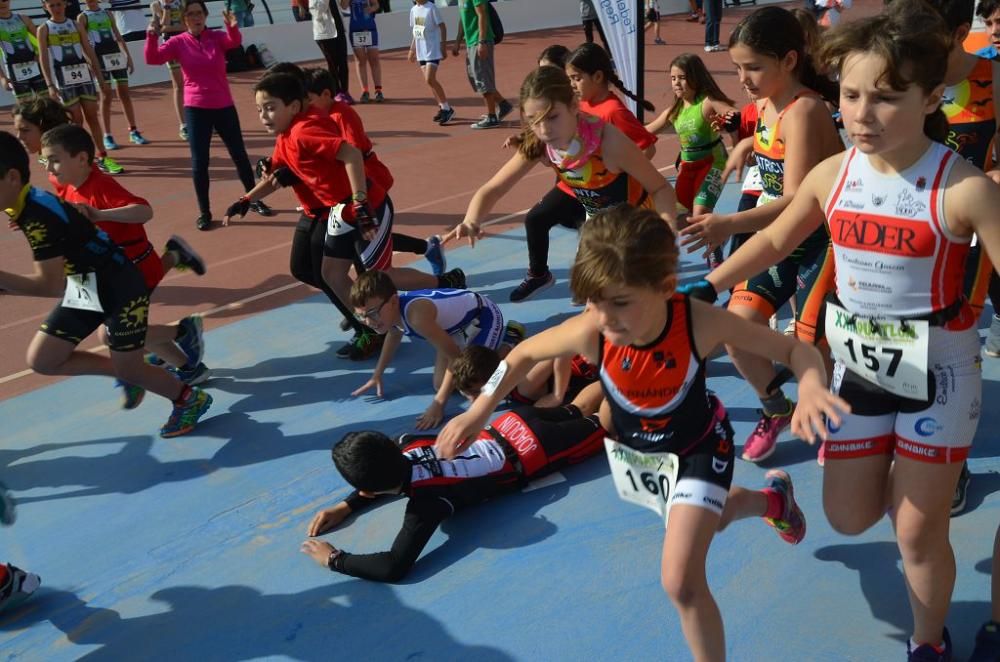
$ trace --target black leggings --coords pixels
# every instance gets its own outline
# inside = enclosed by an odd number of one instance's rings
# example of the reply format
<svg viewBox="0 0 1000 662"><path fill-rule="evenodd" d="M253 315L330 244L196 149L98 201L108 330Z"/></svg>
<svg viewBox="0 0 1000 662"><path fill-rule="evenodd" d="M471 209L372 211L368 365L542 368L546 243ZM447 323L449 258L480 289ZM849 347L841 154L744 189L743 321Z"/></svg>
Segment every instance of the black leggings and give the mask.
<svg viewBox="0 0 1000 662"><path fill-rule="evenodd" d="M326 221L322 218L318 220L302 214L294 230L290 256L290 271L297 280L323 291L331 302L349 323L355 334L361 333L365 328L356 318L353 313L338 297L322 277L322 266L326 233Z"/></svg>
<svg viewBox="0 0 1000 662"><path fill-rule="evenodd" d="M534 206L528 212L525 220L526 234L529 256L529 269L532 275L541 276L548 273L549 232L556 224L576 230L587 218L583 207L572 194L568 194L557 188L553 188Z"/></svg>
<svg viewBox="0 0 1000 662"><path fill-rule="evenodd" d="M210 149L213 132L217 133L224 143L235 166L239 177L246 191L250 191L255 185L254 173L244 143L238 115L235 106L215 109L209 109L184 106L184 112L189 138L189 144L192 160L192 173L199 210L203 214L211 214L211 208L209 194L209 173Z"/></svg>
<svg viewBox="0 0 1000 662"><path fill-rule="evenodd" d="M337 38L317 40L316 43L325 57L328 70L333 78L336 88L333 92L348 94L349 73L345 38L339 32Z"/></svg>
<svg viewBox="0 0 1000 662"><path fill-rule="evenodd" d="M596 29L605 47L610 55L611 50L599 19L592 19L590 20L584 20L583 25L586 43L594 43L594 29Z"/></svg>

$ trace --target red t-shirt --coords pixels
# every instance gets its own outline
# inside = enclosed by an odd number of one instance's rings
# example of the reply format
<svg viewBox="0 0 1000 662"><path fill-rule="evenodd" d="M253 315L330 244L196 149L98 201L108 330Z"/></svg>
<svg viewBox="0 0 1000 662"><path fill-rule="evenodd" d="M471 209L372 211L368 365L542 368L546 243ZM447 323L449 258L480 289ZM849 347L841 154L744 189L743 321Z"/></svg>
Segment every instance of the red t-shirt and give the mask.
<svg viewBox="0 0 1000 662"><path fill-rule="evenodd" d="M143 224L108 221L99 221L95 224L106 233L112 241L122 248L126 256L133 262L143 275L147 287L151 292L164 276L161 260L148 238ZM65 201L72 203L83 203L100 210L118 208L130 205L139 205L150 206L147 200L135 195L126 189L112 177L100 171L96 166L92 166L91 173L79 188L70 185L56 188Z"/></svg>
<svg viewBox="0 0 1000 662"><path fill-rule="evenodd" d="M364 154L366 177L377 180L384 190L389 191L394 183L391 173L387 167L373 151L373 145L365 130L361 116L348 104L335 100L330 109L330 117L338 124L345 139Z"/></svg>
<svg viewBox="0 0 1000 662"><path fill-rule="evenodd" d="M272 157L272 168L288 167L302 182L294 188L301 202L307 202L303 197L304 188L318 205L302 204L306 208L332 207L343 203L347 205L343 211L343 219L351 223L355 217L351 204L352 190L344 164L336 158L337 152L346 141L337 124L330 116L314 108L309 108L295 117L289 129L278 135ZM366 194L373 209L381 206L385 197L385 191L378 181L371 180Z"/></svg>
<svg viewBox="0 0 1000 662"><path fill-rule="evenodd" d="M741 110L740 126L738 132L738 138L741 140L754 135L756 130L756 125L759 114L758 108L755 102L750 102L744 106Z"/></svg>

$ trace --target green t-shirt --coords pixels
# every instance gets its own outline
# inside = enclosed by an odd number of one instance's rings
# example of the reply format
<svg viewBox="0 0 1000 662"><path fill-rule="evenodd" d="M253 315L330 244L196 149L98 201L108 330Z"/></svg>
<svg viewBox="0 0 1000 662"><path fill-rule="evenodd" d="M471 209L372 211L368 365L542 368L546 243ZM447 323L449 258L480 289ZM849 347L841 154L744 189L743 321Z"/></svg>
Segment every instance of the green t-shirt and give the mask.
<svg viewBox="0 0 1000 662"><path fill-rule="evenodd" d="M476 11L476 7L485 5L488 13L488 4L489 0L465 0L460 9L460 19L467 47L471 49L475 47L480 40L484 41L493 42L494 37L488 15L487 13L486 27L487 31L486 36L480 37L479 30L479 18Z"/></svg>

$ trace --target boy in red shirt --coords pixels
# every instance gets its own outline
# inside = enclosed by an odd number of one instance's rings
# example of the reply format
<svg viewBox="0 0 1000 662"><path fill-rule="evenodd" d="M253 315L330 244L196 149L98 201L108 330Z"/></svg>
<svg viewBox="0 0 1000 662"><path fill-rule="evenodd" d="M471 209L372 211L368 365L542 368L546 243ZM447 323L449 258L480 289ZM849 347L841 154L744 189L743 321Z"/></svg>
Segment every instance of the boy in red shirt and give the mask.
<svg viewBox="0 0 1000 662"><path fill-rule="evenodd" d="M301 188L328 210L322 277L341 301L349 301L352 281L348 271L357 259L364 270L385 270L397 286L403 289L427 289L441 286L437 277L413 269L392 267L393 240L392 236L393 208L384 186L376 177L366 178L364 154L348 141L328 114L307 105L305 87L294 74L277 73L265 75L254 88L259 116L265 129L277 137L271 161L273 176L263 180L227 210L224 224L246 213L251 203L266 197L280 186L292 185L298 196Z"/></svg>
<svg viewBox="0 0 1000 662"><path fill-rule="evenodd" d="M174 236L167 242L167 250L161 259L148 239L143 224L152 218L152 210L146 200L131 193L114 179L94 167L95 145L90 135L78 125L66 124L47 131L42 137L42 153L50 179L59 194L99 227L120 247L142 275L148 290L152 292L168 270L177 266L191 269L200 275L205 273L204 262L181 237ZM146 348L171 365L171 371L187 384L200 384L209 378L209 371L201 360L204 352L200 317L191 316L174 325L149 325L146 337ZM123 408L130 409L137 407L145 392L139 387L118 382L117 386L123 387Z"/></svg>

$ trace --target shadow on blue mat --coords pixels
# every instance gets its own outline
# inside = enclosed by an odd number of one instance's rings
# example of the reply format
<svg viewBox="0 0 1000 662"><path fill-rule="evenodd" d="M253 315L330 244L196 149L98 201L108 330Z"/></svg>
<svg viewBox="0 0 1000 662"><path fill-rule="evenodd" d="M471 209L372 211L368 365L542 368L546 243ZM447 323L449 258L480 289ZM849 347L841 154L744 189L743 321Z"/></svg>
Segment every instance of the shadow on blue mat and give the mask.
<svg viewBox="0 0 1000 662"><path fill-rule="evenodd" d="M438 620L401 602L391 587L369 582L347 581L289 594L264 594L249 586L231 585L212 589L194 586L176 586L158 590L148 598L169 608L166 612L124 619L116 610L90 606L72 591L42 588L34 601L17 611L21 614L8 630L0 622L0 630L16 631L47 620L76 645L101 647L75 659L116 662L132 659L185 659L196 651L198 660L232 660L281 656L309 662L325 662L336 659L373 659L376 651L381 659L470 659L501 662L513 659L508 654L491 647L459 643Z"/></svg>

